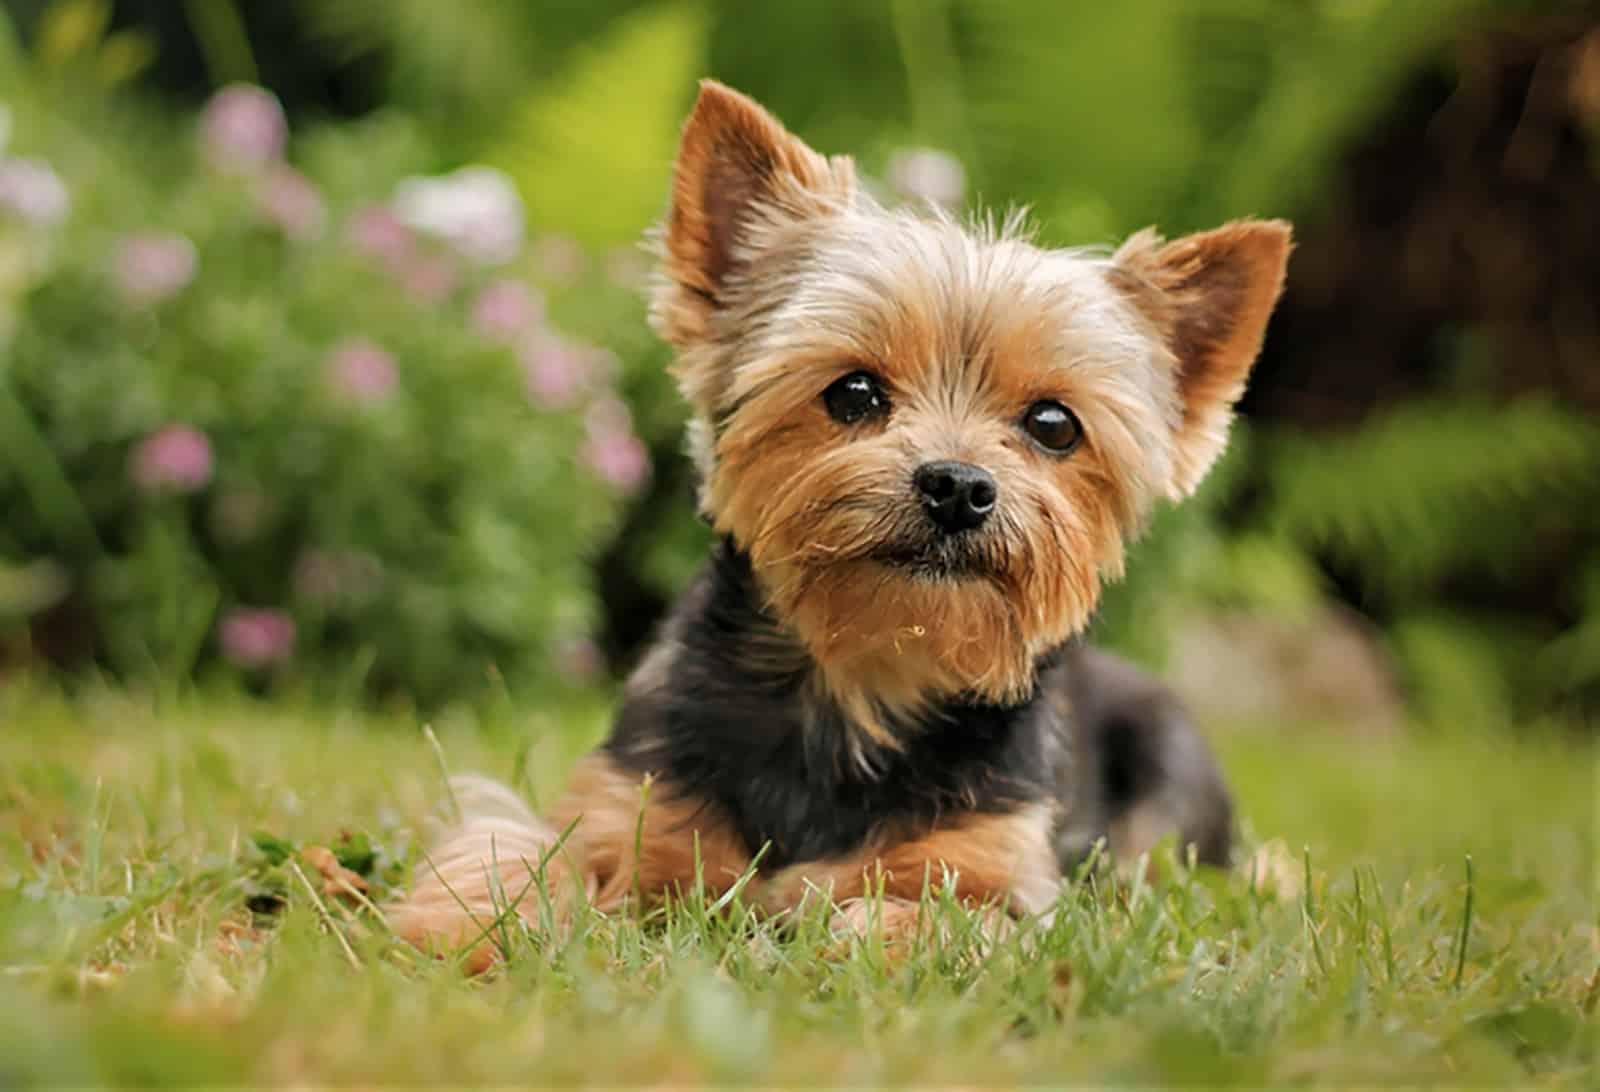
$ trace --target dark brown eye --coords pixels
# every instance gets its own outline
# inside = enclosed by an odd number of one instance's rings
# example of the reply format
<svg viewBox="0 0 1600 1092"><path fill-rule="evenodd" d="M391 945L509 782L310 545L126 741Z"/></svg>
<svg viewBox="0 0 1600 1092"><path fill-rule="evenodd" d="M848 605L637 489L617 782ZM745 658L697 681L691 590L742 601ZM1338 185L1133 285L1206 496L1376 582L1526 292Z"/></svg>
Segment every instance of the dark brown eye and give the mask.
<svg viewBox="0 0 1600 1092"><path fill-rule="evenodd" d="M1034 440L1052 453L1065 454L1076 448L1083 436L1083 429L1077 417L1070 409L1055 401L1039 401L1028 408L1023 419L1023 427Z"/></svg>
<svg viewBox="0 0 1600 1092"><path fill-rule="evenodd" d="M889 408L888 400L876 378L864 371L858 371L849 374L831 384L822 394L827 410L834 419L843 424L854 424L869 418L885 415Z"/></svg>

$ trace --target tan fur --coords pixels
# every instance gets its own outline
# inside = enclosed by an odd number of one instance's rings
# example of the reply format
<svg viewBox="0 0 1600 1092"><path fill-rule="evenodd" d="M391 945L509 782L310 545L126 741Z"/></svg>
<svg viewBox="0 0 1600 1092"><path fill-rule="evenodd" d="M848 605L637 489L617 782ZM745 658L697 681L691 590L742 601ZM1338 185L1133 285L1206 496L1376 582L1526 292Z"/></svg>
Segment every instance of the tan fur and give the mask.
<svg viewBox="0 0 1600 1092"><path fill-rule="evenodd" d="M490 927L500 913L513 911L534 925L542 908L531 871L556 842L559 831L573 827L568 840L546 867L546 885L557 920L566 920L580 889L598 911L614 911L636 896L646 902L690 889L696 882L696 843L700 877L708 894L722 894L749 868L750 860L737 835L697 800L670 797L596 752L581 761L548 823L535 818L509 788L479 779L457 782L465 818L432 849L407 897L387 911L396 934L424 948L449 954L471 943L465 966L475 974L498 958ZM755 879L749 897L772 913L798 908L809 898L827 897L836 905L835 931L856 929L870 913L863 901L885 896L890 907L875 919L902 933L916 924L899 903L914 907L924 889L945 889L972 906L992 907L1001 914L1039 914L1052 903L1060 879L1050 841L1050 810L1040 804L1007 815L965 815L919 838L869 847L842 857L788 867Z"/></svg>
<svg viewBox="0 0 1600 1092"><path fill-rule="evenodd" d="M1176 820L1159 802L1145 801L1128 810L1112 823L1107 833L1108 847L1113 858L1120 863L1130 863L1153 850L1163 839L1180 828Z"/></svg>
<svg viewBox="0 0 1600 1092"><path fill-rule="evenodd" d="M900 951L915 934L920 923L920 902L893 896L855 897L839 901L830 922L831 933L843 940L868 939L875 935L882 936L891 946L891 951Z"/></svg>
<svg viewBox="0 0 1600 1092"><path fill-rule="evenodd" d="M798 286L760 338L749 337L751 360L733 376L722 434L715 445L705 497L716 524L747 547L773 607L801 636L833 693L866 728L915 711L928 699L967 689L997 700L1015 700L1030 688L1033 659L1083 626L1097 599L1099 579L1119 572L1124 538L1135 532L1153 492L1148 463L1159 455L1171 429L1157 409L1167 377L1153 368L1115 369L1116 352L1072 326L1072 315L1122 314L1123 304L1099 276L1063 269L1065 281L1041 277L1056 259L997 236L986 245L951 224L905 220L895 250L835 222L824 285ZM910 480L917 466L940 457L980 462L1005 482L993 537L992 578L956 585L909 580L872 558L921 517ZM894 409L886 426L871 432L844 430L827 416L818 393L838 377L862 366L884 377ZM1068 460L1041 453L1016 426L1028 405L1047 396L1076 405L1092 439ZM952 309L944 291L968 305ZM805 321L808 308L829 317Z"/></svg>
<svg viewBox="0 0 1600 1092"><path fill-rule="evenodd" d="M653 326L679 351L673 371L693 412L689 442L703 479L701 504L716 528L746 550L779 632L741 651L750 658L793 657L796 637L823 687L865 736L891 746L914 715L936 700L968 694L1006 703L1030 692L1037 656L1082 630L1156 501L1191 494L1218 455L1279 290L1290 244L1288 224L1240 222L1167 244L1144 232L1111 256L1036 247L1015 216L996 227L883 209L857 187L850 159L818 155L749 98L706 80L682 135L651 310ZM548 825L495 791L437 849L437 866L393 914L404 936L464 943L479 933L499 890L522 890L532 861L569 820L581 820L570 844L549 869L563 891L585 891L603 911L694 884L696 838L704 883L722 892L751 864L739 835L709 806L641 783L600 752L583 761ZM929 833L762 875L750 894L770 910L790 909L816 889L838 902L841 929L859 923L880 883L895 931L911 929L924 883L1015 913L1036 913L1051 904L1058 879L1045 806L1005 815L955 815ZM913 472L940 458L978 463L1000 483L996 510L971 538L978 563L962 576L929 577L888 562L891 550L924 529ZM834 381L861 369L878 377L892 406L886 419L843 426L828 416L821 395ZM1029 405L1059 400L1082 420L1084 441L1066 456L1044 452L1020 428ZM667 685L673 646L659 645L628 685L639 694ZM1117 837L1142 845L1149 833L1135 823Z"/></svg>
<svg viewBox="0 0 1600 1092"><path fill-rule="evenodd" d="M962 691L1005 702L1028 692L1037 655L1083 627L1156 499L1191 492L1224 444L1227 424L1282 281L1288 226L1242 222L1166 245L1142 234L1111 258L1036 248L1013 218L998 228L884 210L856 188L848 159L823 159L745 97L708 81L684 131L654 308L657 325L680 351L676 371L695 414L692 442L705 479L702 503L718 528L748 550L773 609L801 638L829 692L881 743L930 702ZM920 582L874 559L918 514L909 479L918 465L940 457L976 462L1004 481L988 578L957 583ZM859 368L880 376L895 407L886 423L871 429L843 429L827 416L819 395L831 382ZM1088 438L1065 460L1038 451L1016 427L1028 404L1048 397L1078 413Z"/></svg>
<svg viewBox="0 0 1600 1092"><path fill-rule="evenodd" d="M1192 494L1225 446L1232 408L1244 391L1248 373L1259 352L1269 318L1283 287L1293 231L1285 221L1238 221L1164 245L1152 230L1132 237L1116 255L1120 281L1135 304L1155 326L1175 361L1184 416L1177 434L1175 469L1168 495L1177 500Z"/></svg>
<svg viewBox="0 0 1600 1092"><path fill-rule="evenodd" d="M1050 838L1051 811L1043 805L1036 805L1005 815L966 814L920 837L866 848L838 858L794 865L764 877L756 896L762 905L774 911L799 906L813 892L837 902L878 894L916 902L925 889L950 889L955 896L974 905L990 903L1014 913L1040 914L1054 901L1060 877Z"/></svg>
<svg viewBox="0 0 1600 1092"><path fill-rule="evenodd" d="M462 808L461 820L431 847L424 860L416 865L412 888L401 902L388 908L385 918L395 934L426 949L446 955L470 945L465 964L474 973L485 969L498 955L490 929L501 915L511 910L529 922L536 922L542 902L534 881L535 871L559 841L559 831L536 817L519 797L507 787L477 776L452 779L452 795ZM568 906L580 887L592 897L595 885L582 872L568 843L545 863L545 888L556 906Z"/></svg>
<svg viewBox="0 0 1600 1092"><path fill-rule="evenodd" d="M830 920L830 930L841 942L841 955L850 942L881 940L884 954L892 963L915 953L919 933L928 940L948 942L952 937L941 927L939 936L925 927L921 901L886 896L850 898L839 902ZM973 908L977 930L988 940L999 940L1014 928L1015 920L1002 908L990 905Z"/></svg>
<svg viewBox="0 0 1600 1092"><path fill-rule="evenodd" d="M575 819L578 847L596 908L607 911L615 909L636 892L647 900L689 888L696 882L695 857L697 842L701 877L707 891L717 895L729 888L749 866L750 859L737 833L701 801L672 796L663 784L646 785L639 776L621 769L604 753L593 753L579 762L562 797L552 809L552 820L563 827Z"/></svg>
<svg viewBox="0 0 1600 1092"><path fill-rule="evenodd" d="M705 338L728 277L737 277L746 246L739 232L763 217L775 223L815 216L854 192L854 169L848 157L824 158L787 133L781 124L756 103L716 82L706 79L681 136L662 253L664 280L658 290L651 318L667 341L683 349ZM714 390L718 376L698 373L687 361L678 371L687 391Z"/></svg>
<svg viewBox="0 0 1600 1092"><path fill-rule="evenodd" d="M647 901L689 889L696 881L696 850L705 889L714 896L727 890L751 863L737 835L697 801L671 797L665 790L621 769L599 751L581 760L547 822L536 817L509 787L478 777L452 779L452 789L463 814L457 824L436 841L416 870L412 887L403 900L387 908L386 918L395 934L427 950L449 955L471 945L464 962L471 974L483 971L499 957L490 928L502 914L513 913L536 926L544 908L533 875L545 857L545 886L556 921L567 920L579 894L600 911L615 911L635 895ZM570 826L571 832L556 854L550 852Z"/></svg>

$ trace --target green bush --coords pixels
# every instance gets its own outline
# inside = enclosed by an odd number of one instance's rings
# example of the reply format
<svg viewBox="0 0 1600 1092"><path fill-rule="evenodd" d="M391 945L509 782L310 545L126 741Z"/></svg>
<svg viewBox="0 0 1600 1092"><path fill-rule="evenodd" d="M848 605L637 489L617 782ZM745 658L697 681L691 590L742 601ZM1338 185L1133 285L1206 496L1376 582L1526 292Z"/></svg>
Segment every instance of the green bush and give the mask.
<svg viewBox="0 0 1600 1092"><path fill-rule="evenodd" d="M473 690L494 673L527 686L584 678L596 670L591 556L650 467L619 393L616 355L564 333L543 315L543 297L576 274L582 256L556 240L524 245L521 206L500 174L482 168L437 179L404 178L431 165L427 141L401 117L312 132L294 146L299 170L284 158L286 127L274 99L251 87L222 90L198 122L167 123L97 101L78 110L17 100L13 146L27 152L0 163L0 254L8 276L0 305L5 334L0 397L0 631L46 643L66 619L87 633L87 650L125 672L179 673L216 662L267 679L313 664L429 700ZM639 309L631 295L612 289L588 305L593 308Z"/></svg>

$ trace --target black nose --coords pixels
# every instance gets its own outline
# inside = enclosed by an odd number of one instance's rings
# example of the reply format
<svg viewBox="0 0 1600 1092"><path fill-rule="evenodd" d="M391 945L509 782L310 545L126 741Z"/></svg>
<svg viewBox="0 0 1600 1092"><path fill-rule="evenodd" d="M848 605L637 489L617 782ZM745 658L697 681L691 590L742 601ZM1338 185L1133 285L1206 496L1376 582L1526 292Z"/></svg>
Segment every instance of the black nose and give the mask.
<svg viewBox="0 0 1600 1092"><path fill-rule="evenodd" d="M993 477L981 467L957 461L940 461L923 465L915 473L914 482L922 497L925 509L936 524L946 533L956 533L978 527L994 509L997 498L997 486Z"/></svg>

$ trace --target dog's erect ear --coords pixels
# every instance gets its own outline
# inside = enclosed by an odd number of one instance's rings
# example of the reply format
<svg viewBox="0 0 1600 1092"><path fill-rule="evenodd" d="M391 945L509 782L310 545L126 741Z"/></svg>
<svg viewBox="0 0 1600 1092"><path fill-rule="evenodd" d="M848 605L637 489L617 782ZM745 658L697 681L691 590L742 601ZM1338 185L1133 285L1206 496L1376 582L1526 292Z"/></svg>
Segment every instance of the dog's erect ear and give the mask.
<svg viewBox="0 0 1600 1092"><path fill-rule="evenodd" d="M854 168L847 157L824 158L794 136L756 102L714 81L705 80L683 132L675 168L670 207L663 234L662 261L664 281L655 296L654 316L662 336L681 349L706 338L709 318L724 301L731 280L785 225L842 208L854 191Z"/></svg>
<svg viewBox="0 0 1600 1092"><path fill-rule="evenodd" d="M1175 500L1192 494L1225 447L1234 404L1243 393L1248 374L1260 350L1267 323L1283 286L1292 233L1289 223L1274 221L1234 221L1220 228L1165 243L1152 231L1138 233L1119 249L1113 260L1113 281L1156 327L1174 361L1181 411L1175 445L1174 472L1167 492Z"/></svg>

